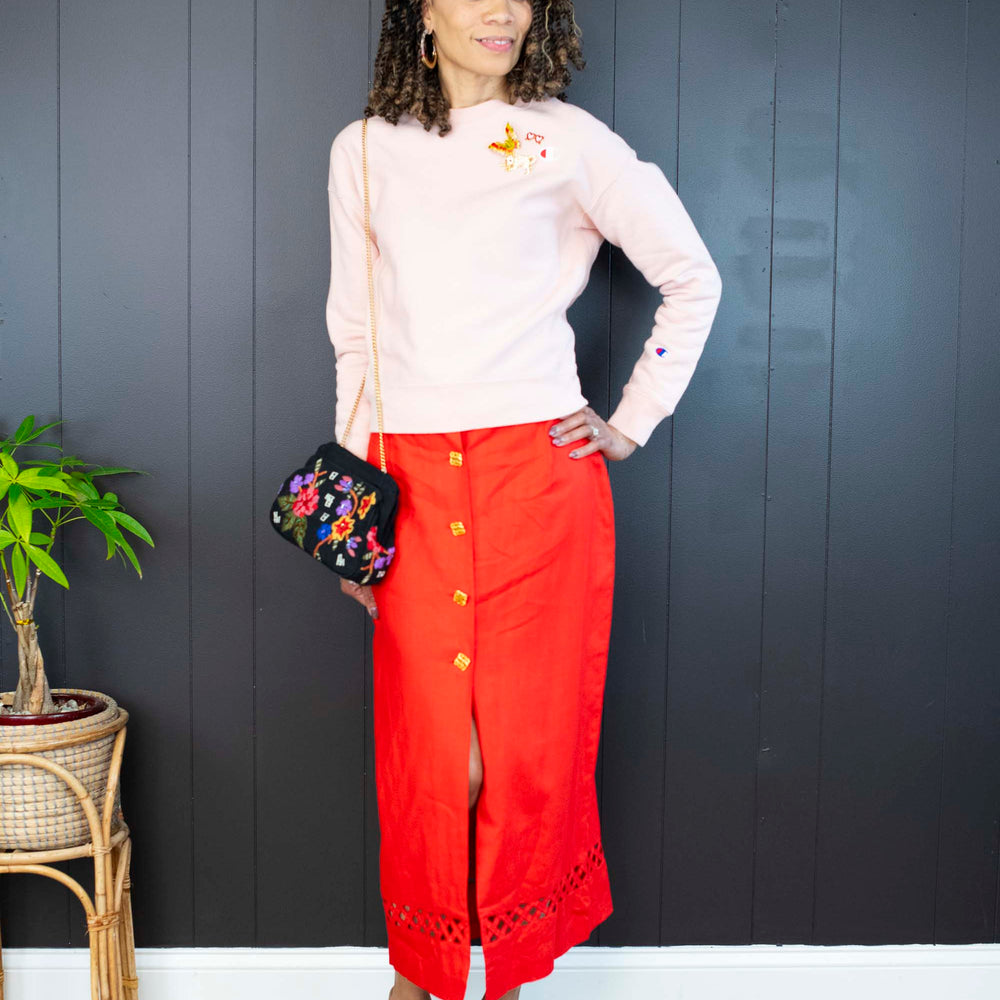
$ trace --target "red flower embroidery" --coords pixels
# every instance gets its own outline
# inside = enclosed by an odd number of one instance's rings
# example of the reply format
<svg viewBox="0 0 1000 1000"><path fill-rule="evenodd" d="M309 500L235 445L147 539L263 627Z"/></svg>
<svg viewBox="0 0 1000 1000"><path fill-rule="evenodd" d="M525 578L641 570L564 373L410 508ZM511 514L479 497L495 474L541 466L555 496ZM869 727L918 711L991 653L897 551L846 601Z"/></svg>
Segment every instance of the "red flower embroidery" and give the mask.
<svg viewBox="0 0 1000 1000"><path fill-rule="evenodd" d="M315 512L318 506L318 491L313 485L300 489L292 505L293 513L300 517L304 517Z"/></svg>

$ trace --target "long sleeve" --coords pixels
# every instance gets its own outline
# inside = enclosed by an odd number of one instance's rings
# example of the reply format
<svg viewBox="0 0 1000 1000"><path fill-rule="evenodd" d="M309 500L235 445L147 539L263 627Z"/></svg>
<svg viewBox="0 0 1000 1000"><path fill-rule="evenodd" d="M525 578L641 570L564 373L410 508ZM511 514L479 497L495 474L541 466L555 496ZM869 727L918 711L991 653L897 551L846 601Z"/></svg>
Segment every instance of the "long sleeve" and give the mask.
<svg viewBox="0 0 1000 1000"><path fill-rule="evenodd" d="M331 246L331 275L326 307L326 319L328 334L335 351L336 367L336 396L335 437L340 441L370 359L369 294L365 245L363 191L359 120L348 125L335 138L331 146L328 190ZM369 394L373 390L368 378L345 447L354 454L366 459L369 438L371 405ZM373 267L379 253L373 242L372 251Z"/></svg>
<svg viewBox="0 0 1000 1000"><path fill-rule="evenodd" d="M629 144L596 118L595 135L581 169L581 188L585 227L597 229L609 242L621 248L650 284L658 288L663 298L655 313L653 326L609 423L641 445L645 445L655 427L675 409L694 372L713 323L721 297L722 283L720 273L676 192L657 164L639 159Z"/></svg>

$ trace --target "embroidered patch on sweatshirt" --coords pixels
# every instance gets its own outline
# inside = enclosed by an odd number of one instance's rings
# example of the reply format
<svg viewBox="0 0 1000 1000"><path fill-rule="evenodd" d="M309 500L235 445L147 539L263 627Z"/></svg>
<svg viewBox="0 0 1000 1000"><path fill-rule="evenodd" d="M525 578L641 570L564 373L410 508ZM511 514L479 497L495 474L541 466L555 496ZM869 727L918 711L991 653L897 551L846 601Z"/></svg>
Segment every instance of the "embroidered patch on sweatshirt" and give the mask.
<svg viewBox="0 0 1000 1000"><path fill-rule="evenodd" d="M534 142L539 148L535 154L521 151L522 143L511 123L507 122L505 127L506 137L502 142L491 142L487 148L504 156L504 167L507 172L518 169L528 174L538 159L553 160L557 157L554 148L550 146L543 146L544 136L532 131L526 131L524 143Z"/></svg>

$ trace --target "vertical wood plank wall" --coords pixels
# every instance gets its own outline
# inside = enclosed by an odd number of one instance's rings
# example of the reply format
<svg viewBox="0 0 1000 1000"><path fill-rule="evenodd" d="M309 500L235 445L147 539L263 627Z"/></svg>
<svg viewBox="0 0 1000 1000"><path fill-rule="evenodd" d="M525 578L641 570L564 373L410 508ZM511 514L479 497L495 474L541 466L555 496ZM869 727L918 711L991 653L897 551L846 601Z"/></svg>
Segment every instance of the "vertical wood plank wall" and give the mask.
<svg viewBox="0 0 1000 1000"><path fill-rule="evenodd" d="M590 939L599 944L996 942L1000 816L1000 420L1000 193L1000 9L985 0L777 0L577 0L586 65L567 95L606 121L673 182L722 271L724 298L698 370L677 411L627 463L610 463L617 518L616 600L598 781L615 912ZM384 945L371 725L370 622L333 578L279 541L264 516L289 462L332 434L335 367L323 320L329 262L326 174L331 137L364 108L383 5L315 0L5 0L0 7L0 435L26 414L62 420L66 447L92 461L131 465L151 474L117 480L118 493L157 538L139 581L77 525L59 549L72 589L44 584L36 611L51 684L107 690L131 712L122 797L134 838L134 911L138 946ZM584 392L598 412L609 414L646 338L659 297L617 247L604 245L586 292L571 309ZM49 879L0 878L0 917L6 946L87 946L77 902ZM7 626L0 647L0 689L15 686L16 652Z"/></svg>

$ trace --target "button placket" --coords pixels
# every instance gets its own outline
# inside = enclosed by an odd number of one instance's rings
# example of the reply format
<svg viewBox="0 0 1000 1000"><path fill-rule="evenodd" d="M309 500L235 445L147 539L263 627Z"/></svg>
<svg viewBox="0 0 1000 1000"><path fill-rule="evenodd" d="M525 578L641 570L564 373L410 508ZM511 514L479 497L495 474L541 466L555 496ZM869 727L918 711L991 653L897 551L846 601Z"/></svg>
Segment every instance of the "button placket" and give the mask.
<svg viewBox="0 0 1000 1000"><path fill-rule="evenodd" d="M471 663L471 659L465 652L459 651L453 660L453 664L461 671L465 671ZM457 588L453 591L452 599L455 604L461 606L466 606L469 600L469 593ZM449 464L454 467L462 467L464 459L461 451L450 450L448 454ZM449 528L453 536L461 536L467 533L465 525L460 519L449 523Z"/></svg>

